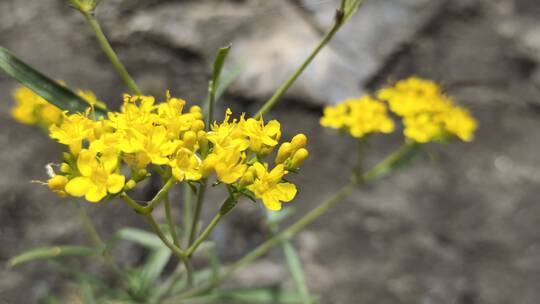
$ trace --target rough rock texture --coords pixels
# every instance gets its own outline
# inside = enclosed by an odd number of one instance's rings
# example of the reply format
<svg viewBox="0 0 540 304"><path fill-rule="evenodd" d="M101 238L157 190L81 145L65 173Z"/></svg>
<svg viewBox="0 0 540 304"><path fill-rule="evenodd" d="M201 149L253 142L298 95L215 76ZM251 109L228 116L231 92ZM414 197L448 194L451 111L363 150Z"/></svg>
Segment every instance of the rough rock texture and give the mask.
<svg viewBox="0 0 540 304"><path fill-rule="evenodd" d="M312 155L301 174L293 179L300 187L295 218L305 213L347 181L345 168L354 162L352 140L318 126L319 109L312 105L382 86L389 79L415 74L438 80L479 118L480 128L474 143L431 146L436 159L418 164L380 182L357 190L342 203L296 238L312 291L320 296L321 303L501 303L537 304L540 294L536 285L540 278L540 206L538 199L540 176L540 129L538 65L540 50L537 30L540 13L536 0L368 1L364 8L321 56L271 115L282 120L285 139L298 131L308 133ZM233 104L236 109L254 110L306 54L329 23L336 1L163 1L105 0L99 13L116 49L145 92L161 96L166 88L193 101L203 98L215 48L233 41L235 61L246 62L245 75L233 86L228 99L254 101L250 104ZM15 83L0 72L0 163L3 169L0 178L0 262L25 249L40 245L81 243L85 241L78 225L77 213L68 200L60 202L44 188L29 182L45 178L44 165L57 160L60 148L35 129L13 123L9 116L9 93ZM70 86L93 89L101 98L118 104L123 87L79 17L60 0L6 0L0 2L0 43L54 78L65 80ZM71 286L39 262L10 270L0 268L0 303L34 303L51 289L64 294ZM225 260L233 260L263 239L257 207L243 203L215 234ZM143 221L117 201L106 206L86 204L102 235L109 235L123 225L144 227ZM237 274L236 281L244 285L264 284L274 281L287 281L287 273L280 267L280 250ZM374 163L397 146L400 136L375 137L367 162ZM122 260L138 261L142 252L129 248L119 253ZM205 213L212 216L218 193L210 193Z"/></svg>

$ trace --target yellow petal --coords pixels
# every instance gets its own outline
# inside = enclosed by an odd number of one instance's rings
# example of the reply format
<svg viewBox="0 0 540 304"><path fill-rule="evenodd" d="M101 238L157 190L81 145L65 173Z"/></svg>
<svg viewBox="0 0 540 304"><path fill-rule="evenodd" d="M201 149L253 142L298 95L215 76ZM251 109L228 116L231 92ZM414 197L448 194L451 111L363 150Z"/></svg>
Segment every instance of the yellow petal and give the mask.
<svg viewBox="0 0 540 304"><path fill-rule="evenodd" d="M86 177L77 177L73 179L72 179L66 184L65 189L67 193L73 196L80 197L85 195L90 187L93 185L90 179Z"/></svg>
<svg viewBox="0 0 540 304"><path fill-rule="evenodd" d="M88 191L85 196L85 199L90 202L94 203L98 202L104 197L107 195L107 190L105 186L99 185L92 185L88 190Z"/></svg>
<svg viewBox="0 0 540 304"><path fill-rule="evenodd" d="M125 183L125 178L123 175L117 174L112 174L108 177L107 182L107 188L109 193L116 193L120 192L123 188Z"/></svg>
<svg viewBox="0 0 540 304"><path fill-rule="evenodd" d="M90 176L92 172L92 168L95 164L96 162L95 158L95 154L88 150L84 149L85 150L81 150L78 156L77 161L77 166L79 170L80 173L84 176Z"/></svg>
<svg viewBox="0 0 540 304"><path fill-rule="evenodd" d="M296 195L297 191L297 189L295 185L291 183L281 183L276 186L277 197L280 201L287 202L293 200Z"/></svg>
<svg viewBox="0 0 540 304"><path fill-rule="evenodd" d="M274 211L282 210L281 209L281 204L278 200L268 193L267 193L262 196L263 203L267 209Z"/></svg>

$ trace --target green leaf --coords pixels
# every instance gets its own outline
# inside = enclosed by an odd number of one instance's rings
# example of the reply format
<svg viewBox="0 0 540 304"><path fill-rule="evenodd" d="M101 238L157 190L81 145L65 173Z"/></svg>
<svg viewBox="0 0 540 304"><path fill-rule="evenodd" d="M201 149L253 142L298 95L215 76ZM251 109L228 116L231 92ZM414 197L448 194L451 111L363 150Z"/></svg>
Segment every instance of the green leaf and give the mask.
<svg viewBox="0 0 540 304"><path fill-rule="evenodd" d="M124 228L116 232L115 236L118 238L135 243L147 248L152 249L157 249L166 248L162 241L155 234L142 230L135 228Z"/></svg>
<svg viewBox="0 0 540 304"><path fill-rule="evenodd" d="M59 257L72 256L88 256L101 254L103 251L103 249L94 247L82 246L55 246L53 247L43 247L37 248L27 251L8 260L7 265L9 268L28 262L35 260L42 259L47 259Z"/></svg>
<svg viewBox="0 0 540 304"><path fill-rule="evenodd" d="M146 262L142 268L140 275L141 285L141 289L145 292L150 291L153 284L159 278L168 262L171 256L171 252L166 246L165 248L152 252L147 259Z"/></svg>
<svg viewBox="0 0 540 304"><path fill-rule="evenodd" d="M342 0L341 10L342 9L344 14L344 18L343 21L345 22L357 12L361 4L363 4L364 0Z"/></svg>
<svg viewBox="0 0 540 304"><path fill-rule="evenodd" d="M212 78L209 84L208 91L208 95L204 105L205 111L205 115L208 119L208 125L213 121L213 110L216 100L216 92L219 84L221 72L223 68L226 59L232 46L228 46L219 49L214 61Z"/></svg>
<svg viewBox="0 0 540 304"><path fill-rule="evenodd" d="M207 253L209 258L211 270L212 270L212 278L213 280L217 280L220 274L221 264L219 258L216 251L215 244L212 242L208 242L209 246L207 248Z"/></svg>
<svg viewBox="0 0 540 304"><path fill-rule="evenodd" d="M63 110L73 113L80 112L84 112L89 106L85 100L64 86L42 74L25 63L3 47L0 47L0 69L4 70L7 74L15 79L52 104ZM106 113L101 109L95 107L95 114L102 117Z"/></svg>
<svg viewBox="0 0 540 304"><path fill-rule="evenodd" d="M185 304L214 303L224 303L221 301L234 301L234 303L257 304L267 303L270 304L293 304L301 303L301 297L296 293L283 291L275 287L267 287L269 288L239 289L218 290L208 295L185 300ZM314 298L310 298L311 303L317 299Z"/></svg>
<svg viewBox="0 0 540 304"><path fill-rule="evenodd" d="M89 282L83 279L82 279L79 284L79 292L84 304L95 304L95 298L94 293L92 289L92 287Z"/></svg>
<svg viewBox="0 0 540 304"><path fill-rule="evenodd" d="M304 272L300 259L295 249L291 243L287 240L283 240L281 245L283 249L286 260L290 274L293 280L295 286L301 299L303 304L308 304L312 303L311 297L306 283Z"/></svg>

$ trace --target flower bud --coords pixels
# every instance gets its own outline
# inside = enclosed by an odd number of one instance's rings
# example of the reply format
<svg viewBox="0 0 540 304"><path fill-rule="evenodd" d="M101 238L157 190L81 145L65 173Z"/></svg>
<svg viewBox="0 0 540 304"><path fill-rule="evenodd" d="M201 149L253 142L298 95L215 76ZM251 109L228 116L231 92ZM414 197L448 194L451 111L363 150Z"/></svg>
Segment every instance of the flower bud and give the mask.
<svg viewBox="0 0 540 304"><path fill-rule="evenodd" d="M205 129L205 123L201 120L195 120L192 124L191 130L195 132L197 132Z"/></svg>
<svg viewBox="0 0 540 304"><path fill-rule="evenodd" d="M184 146L189 149L193 150L193 148L195 144L197 141L197 134L193 131L187 131L183 136L183 138Z"/></svg>
<svg viewBox="0 0 540 304"><path fill-rule="evenodd" d="M203 161L201 168L201 173L204 178L206 178L212 174L217 163L217 160L215 155L211 154L205 159Z"/></svg>
<svg viewBox="0 0 540 304"><path fill-rule="evenodd" d="M240 180L240 185L244 187L252 184L255 180L256 172L255 173L255 169L252 165L251 167L249 167Z"/></svg>
<svg viewBox="0 0 540 304"><path fill-rule="evenodd" d="M291 141L292 149L293 150L299 150L297 149L305 148L307 144L307 138L304 134L300 133L293 137Z"/></svg>
<svg viewBox="0 0 540 304"><path fill-rule="evenodd" d="M189 110L189 113L202 113L202 110L200 106L194 105L195 106L191 106Z"/></svg>
<svg viewBox="0 0 540 304"><path fill-rule="evenodd" d="M308 149L302 148L295 152L293 157L292 158L291 164L292 168L299 168L307 158L309 155Z"/></svg>
<svg viewBox="0 0 540 304"><path fill-rule="evenodd" d="M131 190L131 189L135 188L136 184L136 181L132 179L131 179L126 183L125 187L127 190Z"/></svg>
<svg viewBox="0 0 540 304"><path fill-rule="evenodd" d="M61 197L66 197L65 186L68 182L68 179L64 176L60 175L56 175L54 176L48 180L47 185L50 189Z"/></svg>
<svg viewBox="0 0 540 304"><path fill-rule="evenodd" d="M63 173L68 174L72 172L72 170L68 163L62 163L60 166L60 171Z"/></svg>
<svg viewBox="0 0 540 304"><path fill-rule="evenodd" d="M199 146L199 147L202 151L206 151L208 148L208 141L206 132L202 131L204 130L199 130L197 134L197 138Z"/></svg>
<svg viewBox="0 0 540 304"><path fill-rule="evenodd" d="M282 163L291 156L292 151L292 147L291 143L287 142L284 142L280 147L277 154L275 161L276 164L280 164Z"/></svg>

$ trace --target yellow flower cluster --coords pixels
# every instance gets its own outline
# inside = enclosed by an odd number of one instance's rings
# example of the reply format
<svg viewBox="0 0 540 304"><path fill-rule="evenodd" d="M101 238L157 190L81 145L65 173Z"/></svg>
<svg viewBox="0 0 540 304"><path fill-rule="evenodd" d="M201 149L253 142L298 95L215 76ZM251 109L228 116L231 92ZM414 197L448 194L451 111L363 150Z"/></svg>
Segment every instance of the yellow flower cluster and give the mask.
<svg viewBox="0 0 540 304"><path fill-rule="evenodd" d="M295 136L291 142L281 145L276 160L276 165L272 170L263 160L278 146L281 134L279 121L273 120L265 124L262 119L246 118L242 115L239 119L231 119L232 112L227 110L223 123L215 123L206 132L200 107L194 106L184 113L186 101L167 95L166 101L157 104L152 96L125 96L120 112L109 112L107 117L94 120L88 118L92 112L72 114L62 113L62 123L50 126L50 137L69 147L70 153L65 153L64 162L60 167L62 174L53 176L48 183L51 189L62 196L67 194L78 197L84 196L89 202L98 202L108 195L129 190L149 175L152 168L164 175L173 177L176 181L198 182L215 174L219 183L226 184L230 191L253 198L261 199L267 208L279 211L282 202L288 202L296 196L296 186L282 180L289 170L296 170L308 156L306 148L307 138L302 134ZM121 169L123 164L130 170L128 179Z"/></svg>
<svg viewBox="0 0 540 304"><path fill-rule="evenodd" d="M371 133L391 133L394 129L394 123L388 115L386 107L383 103L372 98L367 95L357 99L349 99L333 107L326 107L324 110L324 115L320 120L321 125L335 129L345 129L354 137L361 138Z"/></svg>
<svg viewBox="0 0 540 304"><path fill-rule="evenodd" d="M451 97L443 93L441 87L433 81L423 79L416 77L410 77L410 78L399 81L392 87L381 89L377 94L379 99L387 101L392 112L403 118L404 129L404 133L406 137L417 142L424 143L435 140L440 140L445 138L449 135L453 135L464 141L472 141L477 125L476 120L469 114L468 110L455 105Z"/></svg>
<svg viewBox="0 0 540 304"><path fill-rule="evenodd" d="M32 125L38 125L46 128L52 125L60 122L63 116L61 110L57 107L49 103L44 99L26 87L22 86L13 91L13 95L15 102L15 106L12 108L11 113L12 117L20 123ZM89 103L89 105L100 107L104 107L104 103L98 100L92 92L88 91L78 90L77 94Z"/></svg>
<svg viewBox="0 0 540 304"><path fill-rule="evenodd" d="M394 125L387 112L386 105L382 102L387 102L391 112L402 118L405 137L410 140L421 143L437 140L442 140L451 136L455 136L464 141L472 141L477 126L477 122L466 109L455 105L451 97L443 93L440 86L434 82L416 77L412 77L398 82L393 86L381 89L377 93L378 100L366 95L358 99L349 99L335 106L325 108L323 116L320 121L321 125L327 127L335 129L344 129L356 138L361 138L371 133L391 133L394 129Z"/></svg>

